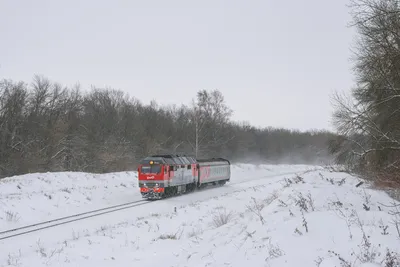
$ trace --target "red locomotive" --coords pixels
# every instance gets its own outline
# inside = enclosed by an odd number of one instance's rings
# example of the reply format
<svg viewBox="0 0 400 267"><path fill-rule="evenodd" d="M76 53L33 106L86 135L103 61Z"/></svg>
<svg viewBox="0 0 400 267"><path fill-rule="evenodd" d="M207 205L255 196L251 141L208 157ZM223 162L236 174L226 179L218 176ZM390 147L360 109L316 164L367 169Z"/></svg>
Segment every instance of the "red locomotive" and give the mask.
<svg viewBox="0 0 400 267"><path fill-rule="evenodd" d="M154 155L145 158L141 161L138 170L138 180L141 194L143 198L154 199L158 199L186 192L194 191L197 188L201 188L210 184L214 185L218 184L222 185L230 180L230 162L226 159L221 158L201 159L196 159L190 156L172 155Z"/></svg>

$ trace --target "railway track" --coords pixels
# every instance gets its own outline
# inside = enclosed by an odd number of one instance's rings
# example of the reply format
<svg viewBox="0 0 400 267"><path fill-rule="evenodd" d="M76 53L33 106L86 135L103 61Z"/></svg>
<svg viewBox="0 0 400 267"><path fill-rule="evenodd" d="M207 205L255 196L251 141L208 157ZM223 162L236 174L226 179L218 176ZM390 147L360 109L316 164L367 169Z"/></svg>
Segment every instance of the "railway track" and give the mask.
<svg viewBox="0 0 400 267"><path fill-rule="evenodd" d="M153 201L145 200L140 200L126 203L112 206L89 211L81 213L50 220L37 223L3 231L0 232L0 241L3 240L22 235L42 230L55 227L61 225L98 216L105 214L114 212L139 206L151 203ZM272 177L297 174L299 172L285 172L287 173L274 174L257 177L253 179L239 182L230 183L231 185L235 185L250 182L267 178ZM304 172L314 171L313 170L309 170Z"/></svg>
<svg viewBox="0 0 400 267"><path fill-rule="evenodd" d="M291 175L302 175L306 173L311 172L312 172L320 170L316 168L315 169L311 169L303 171L293 171L289 172L277 173L256 177L250 180L246 180L238 182L233 182L228 183L231 185L237 185L251 182L266 179L264 178L269 178L282 176Z"/></svg>
<svg viewBox="0 0 400 267"><path fill-rule="evenodd" d="M103 208L77 214L72 215L50 220L37 223L0 232L0 240L3 240L22 235L61 225L93 217L99 216L105 214L114 212L139 206L146 204L151 203L151 201L145 200L138 200L140 201L135 201Z"/></svg>

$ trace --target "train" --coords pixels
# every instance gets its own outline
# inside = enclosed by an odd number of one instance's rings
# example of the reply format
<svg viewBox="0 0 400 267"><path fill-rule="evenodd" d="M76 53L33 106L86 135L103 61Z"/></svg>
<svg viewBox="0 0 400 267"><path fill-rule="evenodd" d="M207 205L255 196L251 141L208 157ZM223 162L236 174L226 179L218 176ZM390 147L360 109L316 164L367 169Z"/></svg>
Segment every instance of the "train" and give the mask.
<svg viewBox="0 0 400 267"><path fill-rule="evenodd" d="M152 155L144 158L139 162L138 171L138 183L142 197L149 200L160 199L193 191L211 185L223 185L231 179L231 164L228 159L220 158L214 158L198 159L194 157L185 155L163 154L161 155Z"/></svg>

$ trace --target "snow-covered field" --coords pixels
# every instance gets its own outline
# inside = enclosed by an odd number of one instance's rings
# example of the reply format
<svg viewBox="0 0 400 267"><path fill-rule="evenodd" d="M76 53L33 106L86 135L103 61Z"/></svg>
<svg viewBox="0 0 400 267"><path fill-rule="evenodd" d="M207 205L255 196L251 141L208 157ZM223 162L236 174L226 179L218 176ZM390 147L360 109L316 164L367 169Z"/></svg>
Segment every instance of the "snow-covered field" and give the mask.
<svg viewBox="0 0 400 267"><path fill-rule="evenodd" d="M387 206L394 202L385 192L369 189L367 182L356 188L360 179L345 173L332 171L317 166L295 165L256 165L243 164L232 166L232 181L221 187L212 188L84 220L9 239L0 240L0 266L215 266L399 266L399 263L390 265L388 252L396 257L400 252L400 216L389 214L395 209ZM82 173L54 173L32 174L0 180L0 232L12 228L103 207L141 199L137 186L137 176L134 171L99 175ZM368 262L377 263L373 265L362 264Z"/></svg>

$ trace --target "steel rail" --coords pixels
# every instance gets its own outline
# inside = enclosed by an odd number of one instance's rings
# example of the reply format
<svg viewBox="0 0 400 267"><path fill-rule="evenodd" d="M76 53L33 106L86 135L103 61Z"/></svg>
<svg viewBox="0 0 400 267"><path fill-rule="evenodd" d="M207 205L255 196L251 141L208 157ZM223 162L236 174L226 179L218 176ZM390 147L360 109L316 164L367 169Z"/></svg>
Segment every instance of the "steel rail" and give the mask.
<svg viewBox="0 0 400 267"><path fill-rule="evenodd" d="M135 201L126 203L112 206L89 211L50 220L37 223L16 228L7 230L0 232L0 240L3 240L22 235L54 227L61 225L66 224L85 219L98 216L109 213L115 212L120 210L127 209L146 204L152 203L152 201L144 200ZM287 175L292 175L300 173L302 174L304 173L316 171L316 169L312 170L296 171L259 176L254 179L238 182L228 183L231 185L235 185L250 182L267 178L277 177ZM20 230L35 228L30 230L19 232ZM17 234L6 235L14 232L18 232ZM204 191L198 189L194 191ZM51 224L46 226L41 225Z"/></svg>
<svg viewBox="0 0 400 267"><path fill-rule="evenodd" d="M0 232L0 240L2 240L17 236L26 234L45 229L50 228L69 223L89 218L98 216L109 213L115 212L120 210L127 209L142 205L151 203L151 201L143 200L138 201L130 202L90 211L63 217L42 222L29 225ZM19 232L20 231L26 229L30 229L31 228L35 229ZM16 234L6 235L6 234L17 232ZM41 225L51 224L46 226ZM72 218L76 219L68 220ZM89 215L91 213L95 214Z"/></svg>

